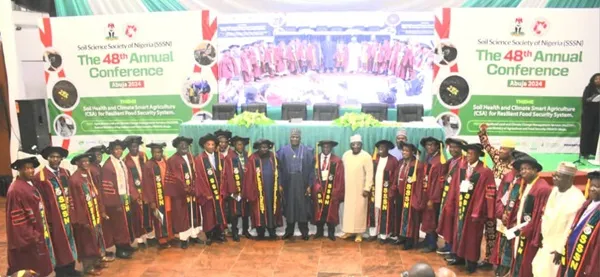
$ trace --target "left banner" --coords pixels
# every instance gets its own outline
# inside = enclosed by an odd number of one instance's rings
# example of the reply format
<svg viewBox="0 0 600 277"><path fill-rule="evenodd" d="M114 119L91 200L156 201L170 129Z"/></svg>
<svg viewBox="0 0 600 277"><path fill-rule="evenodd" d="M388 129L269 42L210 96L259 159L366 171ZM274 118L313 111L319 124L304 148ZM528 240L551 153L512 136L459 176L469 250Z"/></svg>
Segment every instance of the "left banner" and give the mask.
<svg viewBox="0 0 600 277"><path fill-rule="evenodd" d="M217 87L217 48L216 41L217 21L215 13L207 11L189 12L115 15L106 16L43 18L39 25L40 38L44 47L45 74L47 87L49 119L54 145L61 145L75 154L95 145L133 134L142 135L145 142L170 141L179 131L180 124L195 117L210 117L212 104L218 102Z"/></svg>

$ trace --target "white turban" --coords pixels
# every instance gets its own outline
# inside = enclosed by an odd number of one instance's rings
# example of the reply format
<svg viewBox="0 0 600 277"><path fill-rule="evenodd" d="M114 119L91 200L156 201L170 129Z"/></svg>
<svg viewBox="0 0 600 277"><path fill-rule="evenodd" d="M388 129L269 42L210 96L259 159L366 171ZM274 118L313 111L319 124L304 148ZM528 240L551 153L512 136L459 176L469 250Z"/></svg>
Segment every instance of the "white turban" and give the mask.
<svg viewBox="0 0 600 277"><path fill-rule="evenodd" d="M577 167L572 163L568 162L562 162L558 165L557 172L560 173L565 174L571 176L575 176L577 171Z"/></svg>
<svg viewBox="0 0 600 277"><path fill-rule="evenodd" d="M358 134L351 136L350 141L350 143L358 142L362 142L362 139L360 135Z"/></svg>
<svg viewBox="0 0 600 277"><path fill-rule="evenodd" d="M396 136L402 136L407 137L407 131L404 129L399 129L396 134Z"/></svg>

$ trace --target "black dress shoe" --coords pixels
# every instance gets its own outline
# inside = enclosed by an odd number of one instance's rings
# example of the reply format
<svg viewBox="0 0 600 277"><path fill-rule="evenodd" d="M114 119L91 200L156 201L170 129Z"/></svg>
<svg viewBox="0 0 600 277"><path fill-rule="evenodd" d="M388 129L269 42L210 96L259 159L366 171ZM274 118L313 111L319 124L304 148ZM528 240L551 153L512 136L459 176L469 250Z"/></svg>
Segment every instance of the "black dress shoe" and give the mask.
<svg viewBox="0 0 600 277"><path fill-rule="evenodd" d="M128 251L124 250L117 250L115 256L120 259L131 259L132 253Z"/></svg>
<svg viewBox="0 0 600 277"><path fill-rule="evenodd" d="M81 272L74 269L70 270L67 274L67 276L72 277L80 277L85 275Z"/></svg>
<svg viewBox="0 0 600 277"><path fill-rule="evenodd" d="M423 253L431 253L436 251L437 250L433 247L429 246L426 247L421 249L420 252Z"/></svg>
<svg viewBox="0 0 600 277"><path fill-rule="evenodd" d="M158 241L158 239L154 238L152 239L147 239L146 244L150 247L151 247L155 246L159 244Z"/></svg>
<svg viewBox="0 0 600 277"><path fill-rule="evenodd" d="M477 268L478 264L477 262L473 262L467 261L466 264L466 269L469 275L475 272Z"/></svg>
<svg viewBox="0 0 600 277"><path fill-rule="evenodd" d="M208 236L205 242L206 245L209 246L212 244L213 240L209 237Z"/></svg>
<svg viewBox="0 0 600 277"><path fill-rule="evenodd" d="M284 240L285 240L289 239L293 237L293 233L285 233L282 238Z"/></svg>
<svg viewBox="0 0 600 277"><path fill-rule="evenodd" d="M166 243L162 244L160 244L158 245L158 249L161 250L167 249L171 247L170 244Z"/></svg>
<svg viewBox="0 0 600 277"><path fill-rule="evenodd" d="M309 235L303 235L302 238L303 240L308 241L309 239Z"/></svg>
<svg viewBox="0 0 600 277"><path fill-rule="evenodd" d="M190 242L196 244L204 244L204 240L203 242L200 238L190 238Z"/></svg>
<svg viewBox="0 0 600 277"><path fill-rule="evenodd" d="M336 239L335 235L330 234L328 237L331 241L336 241Z"/></svg>
<svg viewBox="0 0 600 277"><path fill-rule="evenodd" d="M465 260L461 258L457 258L459 257L452 259L451 260L447 260L448 265L463 265L465 264Z"/></svg>
<svg viewBox="0 0 600 277"><path fill-rule="evenodd" d="M189 243L186 239L186 241L181 241L180 244L180 248L183 249L187 249L189 247Z"/></svg>
<svg viewBox="0 0 600 277"><path fill-rule="evenodd" d="M240 238L238 234L236 233L234 233L232 237L233 241L238 242L240 241Z"/></svg>
<svg viewBox="0 0 600 277"><path fill-rule="evenodd" d="M138 243L138 247L136 248L141 249L146 249L148 246L147 247L146 243Z"/></svg>
<svg viewBox="0 0 600 277"><path fill-rule="evenodd" d="M490 263L485 261L481 261L477 263L477 269L486 270L491 270L493 269L493 265Z"/></svg>
<svg viewBox="0 0 600 277"><path fill-rule="evenodd" d="M249 233L250 232L246 230L244 231L243 231L242 235L248 239L253 239L253 236Z"/></svg>
<svg viewBox="0 0 600 277"><path fill-rule="evenodd" d="M323 237L324 236L323 232L318 232L314 235L313 239L318 239Z"/></svg>

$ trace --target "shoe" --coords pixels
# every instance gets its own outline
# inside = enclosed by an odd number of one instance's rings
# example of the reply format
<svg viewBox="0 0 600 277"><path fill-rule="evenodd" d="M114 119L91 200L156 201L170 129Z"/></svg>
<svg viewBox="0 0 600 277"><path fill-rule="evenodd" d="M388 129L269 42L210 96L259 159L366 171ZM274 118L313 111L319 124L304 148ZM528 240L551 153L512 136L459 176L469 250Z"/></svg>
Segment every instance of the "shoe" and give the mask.
<svg viewBox="0 0 600 277"><path fill-rule="evenodd" d="M224 234L222 232L221 234L215 235L213 239L215 241L219 243L223 243L227 241L227 240Z"/></svg>
<svg viewBox="0 0 600 277"><path fill-rule="evenodd" d="M103 258L102 256L101 262L104 263L109 263L114 261L115 259L115 257L113 256L104 256Z"/></svg>
<svg viewBox="0 0 600 277"><path fill-rule="evenodd" d="M253 236L249 233L250 232L246 230L242 232L242 235L248 239L253 239Z"/></svg>
<svg viewBox="0 0 600 277"><path fill-rule="evenodd" d="M84 276L83 272L78 271L74 269L73 269L69 271L66 275L70 277L79 277Z"/></svg>
<svg viewBox="0 0 600 277"><path fill-rule="evenodd" d="M363 236L357 235L355 239L355 242L359 243L362 242L363 238L361 237Z"/></svg>
<svg viewBox="0 0 600 277"><path fill-rule="evenodd" d="M336 239L335 235L330 234L328 237L331 241L336 241Z"/></svg>
<svg viewBox="0 0 600 277"><path fill-rule="evenodd" d="M370 242L377 240L377 237L375 236L370 236L366 239L369 243Z"/></svg>
<svg viewBox="0 0 600 277"><path fill-rule="evenodd" d="M90 269L86 271L85 270L85 275L94 276L100 276L101 274L102 273L97 270L93 268L91 269ZM82 274L81 276L83 276Z"/></svg>
<svg viewBox="0 0 600 277"><path fill-rule="evenodd" d="M380 245L384 245L386 242L386 240L382 239L377 239L377 240Z"/></svg>
<svg viewBox="0 0 600 277"><path fill-rule="evenodd" d="M463 265L465 264L465 260L461 258L456 257L456 258L448 260L447 259L447 264L450 265Z"/></svg>
<svg viewBox="0 0 600 277"><path fill-rule="evenodd" d="M307 235L303 235L302 238L303 240L308 241L309 240L309 236L306 234Z"/></svg>
<svg viewBox="0 0 600 277"><path fill-rule="evenodd" d="M477 269L486 270L491 270L493 269L493 265L490 263L486 261L481 261L477 263Z"/></svg>
<svg viewBox="0 0 600 277"><path fill-rule="evenodd" d="M477 270L478 264L477 262L473 262L467 261L466 264L466 269L468 274L472 274L473 273Z"/></svg>
<svg viewBox="0 0 600 277"><path fill-rule="evenodd" d="M166 243L164 244L160 244L158 245L158 249L161 250L167 249L171 247L170 244Z"/></svg>
<svg viewBox="0 0 600 277"><path fill-rule="evenodd" d="M181 249L187 249L189 247L189 243L186 239L186 241L181 241L180 245Z"/></svg>
<svg viewBox="0 0 600 277"><path fill-rule="evenodd" d="M314 235L313 239L319 239L323 237L324 236L323 231L316 231L318 232Z"/></svg>
<svg viewBox="0 0 600 277"><path fill-rule="evenodd" d="M212 240L208 235L207 238L205 242L205 245L209 246L211 245L213 241Z"/></svg>
<svg viewBox="0 0 600 277"><path fill-rule="evenodd" d="M450 249L448 245L444 245L446 246L437 249L436 252L437 254L444 255L450 254L451 249Z"/></svg>
<svg viewBox="0 0 600 277"><path fill-rule="evenodd" d="M146 244L150 247L156 246L159 245L158 239L154 238L152 239L147 239Z"/></svg>
<svg viewBox="0 0 600 277"><path fill-rule="evenodd" d="M233 233L232 239L234 240L232 241L239 242L240 242L240 238L238 234L237 233Z"/></svg>
<svg viewBox="0 0 600 277"><path fill-rule="evenodd" d="M403 250L410 250L414 248L414 243L411 241L407 241L409 240L405 241L403 248Z"/></svg>
<svg viewBox="0 0 600 277"><path fill-rule="evenodd" d="M115 256L120 259L131 259L132 253L128 251L124 250L117 250Z"/></svg>
<svg viewBox="0 0 600 277"><path fill-rule="evenodd" d="M146 243L138 243L138 247L136 248L141 249L147 249L147 247L148 247Z"/></svg>
<svg viewBox="0 0 600 277"><path fill-rule="evenodd" d="M106 253L105 251L105 256L108 257L112 257L114 261L114 259L115 253L113 252L107 251Z"/></svg>
<svg viewBox="0 0 600 277"><path fill-rule="evenodd" d="M436 251L434 247L428 246L426 247L421 249L420 252L423 253L431 253Z"/></svg>
<svg viewBox="0 0 600 277"><path fill-rule="evenodd" d="M100 262L98 262L95 266L94 264L94 268L98 270L101 270L109 267L108 264Z"/></svg>
<svg viewBox="0 0 600 277"><path fill-rule="evenodd" d="M269 235L269 239L273 241L279 240L278 239L278 238L276 234L271 234L273 235Z"/></svg>
<svg viewBox="0 0 600 277"><path fill-rule="evenodd" d="M287 232L283 235L282 239L285 240L289 239L293 237L293 233L287 233Z"/></svg>

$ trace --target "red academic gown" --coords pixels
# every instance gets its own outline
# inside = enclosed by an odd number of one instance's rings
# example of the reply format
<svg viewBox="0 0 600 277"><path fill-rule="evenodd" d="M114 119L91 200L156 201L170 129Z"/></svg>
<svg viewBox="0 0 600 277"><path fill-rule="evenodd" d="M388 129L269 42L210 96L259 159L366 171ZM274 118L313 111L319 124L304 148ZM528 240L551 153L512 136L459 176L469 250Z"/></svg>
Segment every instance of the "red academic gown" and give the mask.
<svg viewBox="0 0 600 277"><path fill-rule="evenodd" d="M385 71L388 67L391 55L391 48L389 44L390 43L385 43L380 47L380 51L378 57L378 71L381 73Z"/></svg>
<svg viewBox="0 0 600 277"><path fill-rule="evenodd" d="M227 224L224 206L225 198L229 196L226 193L226 187L223 183L222 174L222 164L223 156L218 153L214 153L215 159L215 163L216 169L210 162L207 152L203 152L195 158L196 175L195 186L195 193L198 203L202 208L201 210L203 218L203 231L211 231L215 228L220 226L223 231Z"/></svg>
<svg viewBox="0 0 600 277"><path fill-rule="evenodd" d="M404 49L404 54L401 61L399 65L399 69L397 72L396 76L399 77L405 81L410 80L414 77L414 56L412 52L409 48Z"/></svg>
<svg viewBox="0 0 600 277"><path fill-rule="evenodd" d="M519 245L515 245L517 248L517 254L513 260L513 264L511 268L511 276L527 277L532 276L532 262L537 252L541 245L541 220L546 204L548 198L553 188L543 179L538 177L534 182L527 196L521 196L521 202L525 200L522 215L521 222L529 221L528 225L521 229ZM522 193L526 186L525 182L520 189ZM518 213L518 206L515 207Z"/></svg>
<svg viewBox="0 0 600 277"><path fill-rule="evenodd" d="M249 51L246 51L241 53L240 57L241 65L241 72L244 83L248 83L252 81L252 62L250 56Z"/></svg>
<svg viewBox="0 0 600 277"><path fill-rule="evenodd" d="M427 197L427 201L431 201L434 207L430 208L426 207L423 212L422 217L422 225L421 230L426 233L430 233L435 232L437 228L438 212L440 206L445 178L444 173L444 164L442 164L440 159L441 157L439 153L436 156L432 157L430 161L424 166L424 176L423 189L426 190L425 197Z"/></svg>
<svg viewBox="0 0 600 277"><path fill-rule="evenodd" d="M200 218L199 208L196 204L196 200L194 196L194 183L196 176L196 169L194 163L194 159L190 153L187 154L191 169L189 169L183 157L178 154L171 156L167 161L167 168L165 180L165 194L171 198L171 212L174 216L172 218L173 232L178 233L186 231L191 228L191 220L195 222L194 226L199 226ZM186 192L186 187L190 187L189 192ZM190 202L192 205L192 209L190 212Z"/></svg>
<svg viewBox="0 0 600 277"><path fill-rule="evenodd" d="M88 172L78 169L69 179L68 184L73 205L73 210L72 219L78 255L80 259L87 258L99 258L104 248L104 239L101 230L101 215L99 207L98 192L96 188L93 184L92 177Z"/></svg>
<svg viewBox="0 0 600 277"><path fill-rule="evenodd" d="M396 170L398 169L398 162L395 157L389 155L387 161L383 174L383 182L382 180L383 187L380 211L379 216L379 226L376 226L375 201L376 194L375 191L375 179L371 190L368 208L367 227L378 227L377 234L385 235L393 233L395 229L395 218L394 213L395 209L394 200L398 191L397 186ZM373 162L374 168L374 179L377 168L380 158L378 154L376 158Z"/></svg>
<svg viewBox="0 0 600 277"><path fill-rule="evenodd" d="M335 55L335 62L336 60L335 66L336 68L340 68L345 69L347 66L349 58L349 54L347 46L346 44L340 45L338 44Z"/></svg>
<svg viewBox="0 0 600 277"><path fill-rule="evenodd" d="M298 58L295 51L290 42L286 49L286 58L288 65L288 70L291 72L296 72L299 68L298 69L299 65Z"/></svg>
<svg viewBox="0 0 600 277"><path fill-rule="evenodd" d="M225 79L227 83L227 85L233 76L234 78L235 70L235 63L233 59L228 55L224 55L219 62L218 67L218 76L219 80Z"/></svg>
<svg viewBox="0 0 600 277"><path fill-rule="evenodd" d="M6 214L6 230L8 250L7 260L8 264L8 275L27 269L33 270L42 276L46 276L52 273L54 268L55 260L50 234L49 227L46 220L45 211L45 207L40 191L19 177L17 177L10 186L7 193Z"/></svg>
<svg viewBox="0 0 600 277"><path fill-rule="evenodd" d="M172 233L170 198L165 194L165 177L167 168L167 164L164 158L159 161L152 159L147 161L142 169L143 175L142 189L144 202L148 204L155 204L156 208L162 215L162 221L156 218L155 217L153 211L150 211L150 217L155 232L155 236L163 243L174 235Z"/></svg>
<svg viewBox="0 0 600 277"><path fill-rule="evenodd" d="M571 232L568 238L565 248L565 256L562 260L561 266L559 271L557 277L561 277L565 276L569 277L600 276L600 205L583 220L581 224L578 224L588 206L591 204L592 200L587 200L582 206L576 215L571 228Z"/></svg>
<svg viewBox="0 0 600 277"><path fill-rule="evenodd" d="M440 205L440 215L436 231L438 234L444 238L445 242L450 244L453 242L454 234L454 224L456 216L456 207L459 195L459 188L456 182L452 182L452 179L459 178L459 168L464 166L465 159L461 156L460 158L452 158L444 165L443 184L443 190Z"/></svg>
<svg viewBox="0 0 600 277"><path fill-rule="evenodd" d="M335 225L339 224L339 205L344 199L344 168L342 160L337 156L333 154L330 154L327 164L323 165L323 161L321 161L321 153L316 158L318 167L315 174L315 183L312 188L312 194L314 210L313 224L322 223L334 224ZM326 180L322 180L321 169L325 166L330 171Z"/></svg>
<svg viewBox="0 0 600 277"><path fill-rule="evenodd" d="M134 199L132 194L131 208L132 212L132 220L131 225L135 238L138 238L148 233L152 230L152 226L150 212L147 204L140 205L137 201L142 199L143 192L142 188L143 176L143 172L141 172L145 163L148 159L145 153L139 151L138 155L138 159L140 166L140 170L139 172L130 154L125 157L124 161L129 171L130 184L133 184L137 193Z"/></svg>
<svg viewBox="0 0 600 277"><path fill-rule="evenodd" d="M483 230L486 220L494 218L493 209L488 207L485 195L487 187L491 184L495 185L493 173L490 169L484 166L480 160L472 172L471 176L467 176L468 163L459 169L458 176L452 180L459 189L463 180L467 180L472 184L463 192L459 192L458 201L456 205L455 235L452 246L452 252L458 256L472 262L478 261L480 257L480 248L483 235Z"/></svg>
<svg viewBox="0 0 600 277"><path fill-rule="evenodd" d="M107 249L115 245L129 245L133 240L133 235L130 231L130 228L128 218L131 218L130 199L123 199L119 193L116 169L116 167L120 165L114 165L110 157L104 164L102 168L102 193L106 212L110 219L104 221L102 227ZM137 191L131 184L128 180L128 190L131 196L129 198L137 198Z"/></svg>
<svg viewBox="0 0 600 277"><path fill-rule="evenodd" d="M398 223L396 224L399 236L415 240L418 240L419 234L419 229L421 222L421 214L426 204L425 199L425 192L423 188L423 164L421 163L416 164L416 160L405 163L402 159L399 163L397 174L398 193L401 197L401 203L397 203L397 205L401 205L401 209L395 209L401 214L396 216ZM415 169L417 171L415 176L414 173Z"/></svg>
<svg viewBox="0 0 600 277"><path fill-rule="evenodd" d="M268 217L266 213L261 212L261 205L260 200L265 198L260 195L258 186L257 171L261 171L261 169L255 166L260 158L256 152L248 158L248 162L246 165L246 171L244 176L243 197L247 199L250 204L252 222L252 226L257 227L265 227L271 224L275 226L283 226L282 207L283 192L279 190L279 185L278 178L275 178L275 197L273 200L273 218ZM276 172L278 171L275 154L271 152L270 157L273 171ZM261 203L266 207L267 203ZM264 221L264 225L260 223Z"/></svg>
<svg viewBox="0 0 600 277"><path fill-rule="evenodd" d="M275 54L276 72L278 73L282 73L286 71L287 70L285 60L285 45L278 45L275 49Z"/></svg>
<svg viewBox="0 0 600 277"><path fill-rule="evenodd" d="M234 150L233 153L229 153L224 160L223 173L223 187L225 190L225 195L242 195L244 183L244 177L246 169L245 165L247 162L247 158L239 156ZM228 202L230 216L243 216L245 217L250 215L246 199L241 199L241 201L237 201L236 199L229 197ZM245 160L243 165L240 159ZM236 224L235 218L232 224Z"/></svg>
<svg viewBox="0 0 600 277"><path fill-rule="evenodd" d="M276 72L276 48L272 47L270 47L265 49L265 55L264 59L265 65L265 71L269 73L270 77L273 77Z"/></svg>
<svg viewBox="0 0 600 277"><path fill-rule="evenodd" d="M517 214L520 201L520 188L523 184L521 178L518 178L516 169L511 169L508 173L504 174L496 194L495 210L494 211L496 219L500 219L505 227L509 229L515 226L517 222ZM494 247L491 253L490 260L492 264L510 267L511 265L514 254L514 239L509 241L506 238L501 232L497 232L497 238L495 242ZM507 192L506 206L502 201L502 199Z"/></svg>
<svg viewBox="0 0 600 277"><path fill-rule="evenodd" d="M71 200L68 187L68 179L71 175L65 168L59 168L60 176L58 179L45 165L34 177L34 184L42 195L47 211L47 222L49 226L56 259L56 266L58 267L67 265L77 260L77 250L73 233L71 218L73 211Z"/></svg>

